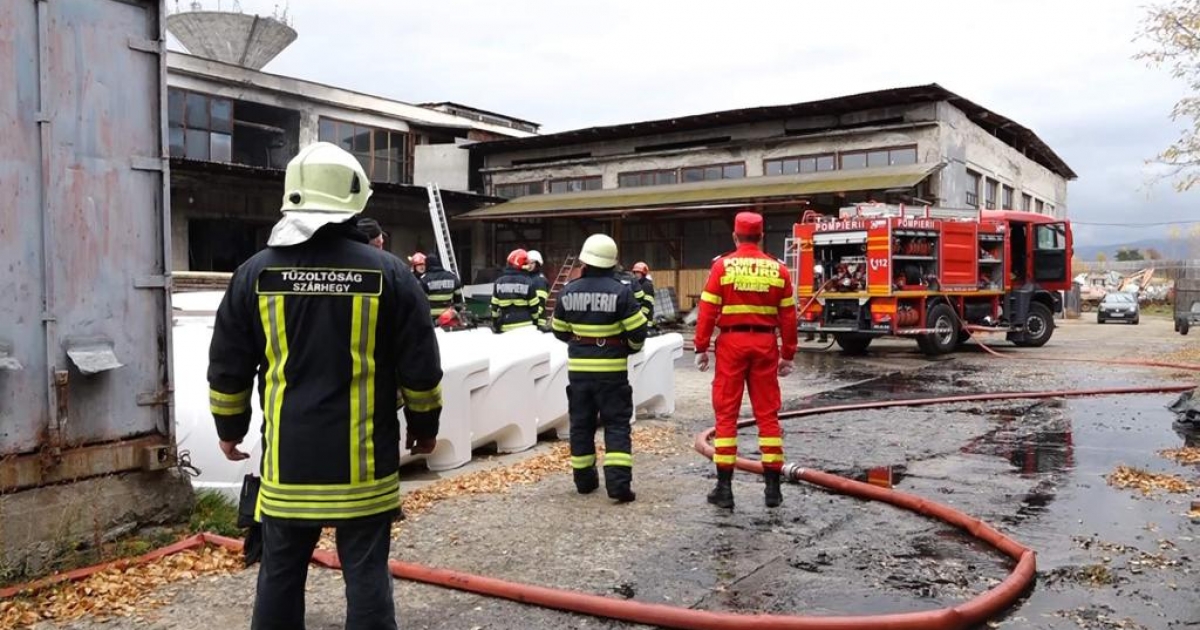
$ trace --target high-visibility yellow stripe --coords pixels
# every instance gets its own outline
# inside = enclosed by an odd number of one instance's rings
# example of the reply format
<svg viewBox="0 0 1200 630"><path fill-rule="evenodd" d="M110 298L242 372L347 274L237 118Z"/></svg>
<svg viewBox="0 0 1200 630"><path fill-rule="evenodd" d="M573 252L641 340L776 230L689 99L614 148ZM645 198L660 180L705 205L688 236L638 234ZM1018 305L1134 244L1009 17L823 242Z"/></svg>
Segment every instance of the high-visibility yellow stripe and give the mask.
<svg viewBox="0 0 1200 630"><path fill-rule="evenodd" d="M753 314L774 315L778 315L778 306L772 306L736 305L726 305L722 307L721 313L729 315L738 314Z"/></svg>
<svg viewBox="0 0 1200 630"><path fill-rule="evenodd" d="M761 455L761 463L775 463L784 461L784 454L777 454L770 453Z"/></svg>
<svg viewBox="0 0 1200 630"><path fill-rule="evenodd" d="M604 466L633 467L633 462L632 455L628 453L614 452L609 452L605 453L604 462Z"/></svg>
<svg viewBox="0 0 1200 630"><path fill-rule="evenodd" d="M210 410L213 415L228 416L234 416L243 414L249 410L249 404L251 393L250 389L234 394L227 394L210 388L209 392L210 402Z"/></svg>
<svg viewBox="0 0 1200 630"><path fill-rule="evenodd" d="M726 464L730 465L735 464L737 459L736 455L726 455L714 454L713 459L714 464L720 465L722 464Z"/></svg>
<svg viewBox="0 0 1200 630"><path fill-rule="evenodd" d="M555 318L552 322L552 329L556 331L563 332L571 332L574 326L568 322Z"/></svg>
<svg viewBox="0 0 1200 630"><path fill-rule="evenodd" d="M505 332L523 327L535 325L533 321L521 321L515 323L505 324L501 326L501 332Z"/></svg>
<svg viewBox="0 0 1200 630"><path fill-rule="evenodd" d="M272 517L308 520L350 519L370 516L397 509L400 505L400 493L398 483L395 489L379 496L356 501L282 501L260 494L262 513Z"/></svg>
<svg viewBox="0 0 1200 630"><path fill-rule="evenodd" d="M571 456L571 465L573 469L584 469L594 467L596 460L596 454L589 454L591 455L575 456Z"/></svg>
<svg viewBox="0 0 1200 630"><path fill-rule="evenodd" d="M504 307L515 306L529 307L537 303L536 297L534 300L524 299L499 299L493 297L491 303L492 306Z"/></svg>
<svg viewBox="0 0 1200 630"><path fill-rule="evenodd" d="M363 300L359 297L354 297L352 306L350 338L351 370L351 385L349 395L349 456L351 477L361 482L365 480L365 459L360 451L361 441L361 433L365 428L365 417L366 405L364 399L364 385L363 380L365 368L362 348L365 344L363 332L364 317Z"/></svg>
<svg viewBox="0 0 1200 630"><path fill-rule="evenodd" d="M442 408L443 403L440 383L431 390L415 390L401 387L401 392L409 409L416 412L427 412Z"/></svg>
<svg viewBox="0 0 1200 630"><path fill-rule="evenodd" d="M262 492L270 496L285 500L296 498L304 500L314 500L314 497L331 497L336 500L357 500L374 496L390 490L393 485L398 485L398 473L394 473L378 480L370 480L365 483L355 481L350 483L338 484L293 484L263 481L261 487Z"/></svg>
<svg viewBox="0 0 1200 630"><path fill-rule="evenodd" d="M789 296L780 301L779 308L783 308L794 307L796 304L795 297Z"/></svg>
<svg viewBox="0 0 1200 630"><path fill-rule="evenodd" d="M644 342L627 341L626 344L632 351L637 352L641 350L644 346Z"/></svg>
<svg viewBox="0 0 1200 630"><path fill-rule="evenodd" d="M288 356L288 349L283 296L259 296L259 309L266 341L267 369L266 399L263 405L264 412L265 438L263 464L263 480L277 480L279 468L279 456L278 451L280 418L286 386L285 368Z"/></svg>
<svg viewBox="0 0 1200 630"><path fill-rule="evenodd" d="M590 359L568 358L568 371L583 372L620 372L627 371L628 367L627 359L623 358L605 359Z"/></svg>
<svg viewBox="0 0 1200 630"><path fill-rule="evenodd" d="M625 330L631 331L646 325L648 322L645 316L639 311L635 313L635 314L624 319L621 323Z"/></svg>
<svg viewBox="0 0 1200 630"><path fill-rule="evenodd" d="M760 447L779 447L783 446L783 441L781 437L759 437L759 443Z"/></svg>
<svg viewBox="0 0 1200 630"><path fill-rule="evenodd" d="M375 463L374 424L376 393L375 387L376 373L375 375L376 364L375 359L377 323L378 319L379 298L375 296L366 297L368 320L364 322L365 332L367 336L366 344L365 359L366 370L364 375L367 405L366 413L365 456L367 462L365 480L369 480L375 478Z"/></svg>
<svg viewBox="0 0 1200 630"><path fill-rule="evenodd" d="M715 305L722 305L722 299L719 295L711 293L707 291L703 291L700 297L701 300Z"/></svg>
<svg viewBox="0 0 1200 630"><path fill-rule="evenodd" d="M543 300L548 299L549 295L549 291L540 289L535 292L538 298Z"/></svg>
<svg viewBox="0 0 1200 630"><path fill-rule="evenodd" d="M602 337L607 337L619 335L624 331L620 323L598 325L592 324L572 324L571 329L574 333L581 336Z"/></svg>
<svg viewBox="0 0 1200 630"><path fill-rule="evenodd" d="M426 299L431 303L444 303L452 301L453 297L453 294L436 294L429 294Z"/></svg>
<svg viewBox="0 0 1200 630"><path fill-rule="evenodd" d="M742 275L727 275L721 277L720 282L721 286L732 284L736 285L757 286L784 287L786 284L782 278L774 278L762 276Z"/></svg>
<svg viewBox="0 0 1200 630"><path fill-rule="evenodd" d="M735 436L731 438L715 438L713 442L715 447L719 448L728 447L736 447L738 440Z"/></svg>

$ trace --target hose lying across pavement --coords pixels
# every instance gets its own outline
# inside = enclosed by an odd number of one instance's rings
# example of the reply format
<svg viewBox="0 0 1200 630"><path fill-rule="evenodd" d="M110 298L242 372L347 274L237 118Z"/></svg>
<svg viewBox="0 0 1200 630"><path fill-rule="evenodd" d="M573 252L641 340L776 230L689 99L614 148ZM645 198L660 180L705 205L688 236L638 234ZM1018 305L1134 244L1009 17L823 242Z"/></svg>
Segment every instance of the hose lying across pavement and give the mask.
<svg viewBox="0 0 1200 630"><path fill-rule="evenodd" d="M791 482L805 481L848 496L879 501L937 519L964 530L1016 561L1013 571L1003 582L973 599L953 607L920 612L864 616L793 616L713 612L612 598L509 581L391 560L391 573L395 577L516 602L609 619L688 630L949 630L975 627L1010 607L1030 585L1035 575L1035 553L981 521L945 505L913 495L787 464L784 472ZM1192 385L1157 386L1035 392L1011 392L844 404L798 410L781 414L782 418L799 418L829 413L967 402L1132 394L1171 393L1194 389ZM239 540L204 533L138 559L132 563L151 560L192 547L213 544L237 550L243 545ZM58 576L29 585L0 590L1 598L64 581L82 578L113 563ZM708 441L715 428L696 434L694 447L709 459L714 451ZM335 569L341 569L335 553L319 550L313 554L313 563ZM736 466L744 471L762 473L761 462L739 458ZM1200 370L1198 366L1152 362L1153 366L1187 370ZM1122 361L1113 363L1143 365L1136 362ZM746 420L738 426L748 426L754 421Z"/></svg>

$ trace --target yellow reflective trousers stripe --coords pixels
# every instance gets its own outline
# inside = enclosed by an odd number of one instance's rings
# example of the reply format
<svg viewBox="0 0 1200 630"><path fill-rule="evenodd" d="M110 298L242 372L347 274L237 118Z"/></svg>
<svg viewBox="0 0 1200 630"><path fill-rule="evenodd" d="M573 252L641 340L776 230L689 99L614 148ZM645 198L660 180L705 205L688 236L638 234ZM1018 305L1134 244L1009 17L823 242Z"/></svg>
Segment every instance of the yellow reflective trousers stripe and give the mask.
<svg viewBox="0 0 1200 630"><path fill-rule="evenodd" d="M604 466L627 467L633 467L633 462L632 455L628 453L614 452L605 452L604 461Z"/></svg>
<svg viewBox="0 0 1200 630"><path fill-rule="evenodd" d="M726 447L737 447L737 440L736 436L731 438L715 438L713 442L715 447L719 448Z"/></svg>
<svg viewBox="0 0 1200 630"><path fill-rule="evenodd" d="M596 460L595 453L590 455L576 456L571 456L570 461L573 469L584 469L594 467Z"/></svg>
<svg viewBox="0 0 1200 630"><path fill-rule="evenodd" d="M783 447L783 441L781 437L759 437L759 443L760 447Z"/></svg>
<svg viewBox="0 0 1200 630"><path fill-rule="evenodd" d="M288 356L288 349L284 307L284 295L259 296L259 312L266 340L266 383L263 402L264 432L263 482L277 480L279 472L279 423L285 391L287 386L285 368Z"/></svg>

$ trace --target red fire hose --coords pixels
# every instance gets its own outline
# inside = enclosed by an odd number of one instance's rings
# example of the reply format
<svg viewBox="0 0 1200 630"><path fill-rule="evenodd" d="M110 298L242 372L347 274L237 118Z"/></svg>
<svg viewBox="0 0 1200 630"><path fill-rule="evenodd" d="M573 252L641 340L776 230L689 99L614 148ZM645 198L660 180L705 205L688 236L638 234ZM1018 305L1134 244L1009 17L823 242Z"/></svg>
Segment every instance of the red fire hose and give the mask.
<svg viewBox="0 0 1200 630"><path fill-rule="evenodd" d="M975 627L1011 606L1029 586L1035 574L1034 552L979 520L944 505L912 495L789 464L784 468L789 481L806 481L835 492L868 500L877 500L933 518L963 529L1016 561L1013 572L998 585L967 602L948 608L912 613L860 616L831 616L813 617L713 612L625 600L525 584L391 560L392 576L537 606L622 621L688 630L948 630ZM828 413L966 402L1130 394L1170 393L1191 390L1193 385L1158 386L1040 392L1013 392L835 405L783 413L780 417L797 418ZM242 541L206 534L172 545L173 552L207 543L240 550ZM713 451L708 441L715 429L696 434L695 449L710 459ZM312 559L318 565L340 569L335 553L317 550ZM745 471L761 473L761 462L739 458L736 466ZM37 586L83 577L95 571L83 571L41 582ZM28 586L0 591L0 598L28 590ZM1157 366L1194 371L1198 366L1162 364ZM165 555L162 550L146 556L147 560ZM753 421L743 421L740 426L750 425Z"/></svg>

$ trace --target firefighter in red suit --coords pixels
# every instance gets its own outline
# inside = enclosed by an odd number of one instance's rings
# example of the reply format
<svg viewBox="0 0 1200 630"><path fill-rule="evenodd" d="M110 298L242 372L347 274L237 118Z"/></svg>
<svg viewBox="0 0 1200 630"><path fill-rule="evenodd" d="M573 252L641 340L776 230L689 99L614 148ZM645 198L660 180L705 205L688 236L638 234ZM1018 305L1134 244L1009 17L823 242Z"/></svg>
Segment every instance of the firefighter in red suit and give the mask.
<svg viewBox="0 0 1200 630"><path fill-rule="evenodd" d="M737 424L744 386L748 389L759 433L759 446L765 481L765 501L768 508L782 504L780 485L783 460L782 436L778 416L782 404L778 377L790 376L797 347L796 309L793 285L787 268L783 263L762 251L763 217L757 213L743 212L736 215L733 236L738 249L715 260L701 297L700 312L694 339L696 367L704 372L709 368L708 350L714 327L720 330L715 350L716 366L712 397L716 422L714 462L718 475L717 487L708 495L708 502L729 510L735 505L731 484L737 453Z"/></svg>

